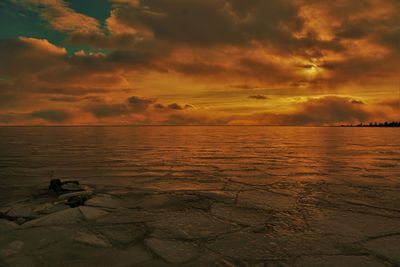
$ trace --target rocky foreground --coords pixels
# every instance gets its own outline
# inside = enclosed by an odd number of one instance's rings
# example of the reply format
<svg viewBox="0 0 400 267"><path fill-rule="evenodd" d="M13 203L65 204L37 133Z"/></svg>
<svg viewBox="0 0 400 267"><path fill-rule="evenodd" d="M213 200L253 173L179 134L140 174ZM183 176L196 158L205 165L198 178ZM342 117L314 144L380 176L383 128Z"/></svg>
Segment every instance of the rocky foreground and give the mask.
<svg viewBox="0 0 400 267"><path fill-rule="evenodd" d="M64 194L49 194L47 189L32 189L29 194L16 201L0 203L0 266L236 266L400 266L400 189L391 187L372 187L341 184L331 184L324 182L256 184L246 184L232 181L218 187L202 186L168 189L138 189L134 188L92 185L83 187L83 201Z"/></svg>

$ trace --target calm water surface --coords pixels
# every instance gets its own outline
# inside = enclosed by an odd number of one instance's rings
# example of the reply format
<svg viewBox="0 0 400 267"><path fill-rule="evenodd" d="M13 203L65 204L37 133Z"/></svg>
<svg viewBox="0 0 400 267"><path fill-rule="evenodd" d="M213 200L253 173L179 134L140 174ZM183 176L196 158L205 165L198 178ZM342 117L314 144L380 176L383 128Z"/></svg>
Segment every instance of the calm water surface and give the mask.
<svg viewBox="0 0 400 267"><path fill-rule="evenodd" d="M269 181L291 182L296 181L336 181L348 183L363 183L379 185L400 185L400 129L366 128L259 127L233 127L0 127L0 185L4 188L8 185L30 185L47 182L51 176L66 179L78 179L92 182L133 185L150 184L160 184L167 187L189 187L194 184L217 184L227 180L246 181L265 183Z"/></svg>

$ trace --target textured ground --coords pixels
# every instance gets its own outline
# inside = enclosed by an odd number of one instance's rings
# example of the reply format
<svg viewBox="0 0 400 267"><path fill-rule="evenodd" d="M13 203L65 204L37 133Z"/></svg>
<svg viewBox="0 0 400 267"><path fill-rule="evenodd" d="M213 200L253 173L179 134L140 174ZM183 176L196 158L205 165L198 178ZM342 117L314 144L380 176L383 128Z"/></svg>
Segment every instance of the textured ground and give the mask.
<svg viewBox="0 0 400 267"><path fill-rule="evenodd" d="M9 192L9 197L2 197L0 204L0 266L168 266L172 265L189 266L400 266L400 188L380 186L360 186L323 182L264 182L260 180L251 180L246 183L230 180L222 183L185 184L170 186L167 182L134 188L91 185L95 193L85 206L71 208L65 205L55 196L50 196L45 188L16 189Z"/></svg>

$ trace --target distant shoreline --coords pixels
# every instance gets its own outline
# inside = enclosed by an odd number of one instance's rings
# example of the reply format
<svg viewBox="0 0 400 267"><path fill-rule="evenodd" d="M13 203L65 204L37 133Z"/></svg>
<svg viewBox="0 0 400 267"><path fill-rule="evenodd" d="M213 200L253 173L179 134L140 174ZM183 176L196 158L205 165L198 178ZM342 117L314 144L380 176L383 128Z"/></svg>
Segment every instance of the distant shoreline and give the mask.
<svg viewBox="0 0 400 267"><path fill-rule="evenodd" d="M341 127L362 127L379 128L391 128L400 127L400 122L386 122L382 123L377 123L361 124L363 123L356 125L341 125Z"/></svg>

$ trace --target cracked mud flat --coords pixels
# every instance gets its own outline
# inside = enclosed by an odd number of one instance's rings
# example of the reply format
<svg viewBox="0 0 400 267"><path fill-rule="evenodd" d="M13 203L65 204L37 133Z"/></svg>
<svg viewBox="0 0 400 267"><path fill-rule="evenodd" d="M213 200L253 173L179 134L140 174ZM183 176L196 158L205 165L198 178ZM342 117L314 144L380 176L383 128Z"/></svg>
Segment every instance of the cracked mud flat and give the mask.
<svg viewBox="0 0 400 267"><path fill-rule="evenodd" d="M228 266L400 266L400 189L396 187L378 187L349 185L337 183L315 182L271 183L267 185L256 185L231 181L226 182L213 188L189 190L183 189L163 190L91 185L95 192L94 196L83 205L74 209L60 203L56 197L50 197L45 189L31 189L22 201L1 204L0 235L0 266ZM156 188L161 185L152 182L151 187Z"/></svg>

